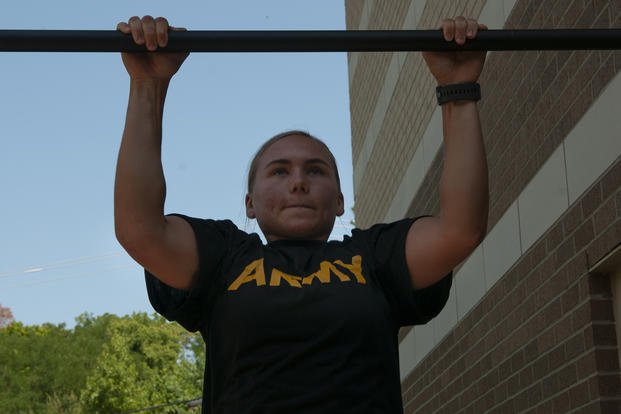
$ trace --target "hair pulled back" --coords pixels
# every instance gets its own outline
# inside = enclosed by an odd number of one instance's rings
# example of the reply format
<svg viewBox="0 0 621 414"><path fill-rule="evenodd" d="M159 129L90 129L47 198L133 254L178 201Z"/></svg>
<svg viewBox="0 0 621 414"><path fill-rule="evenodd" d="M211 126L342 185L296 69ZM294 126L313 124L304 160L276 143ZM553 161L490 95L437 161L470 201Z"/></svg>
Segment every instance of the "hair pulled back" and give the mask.
<svg viewBox="0 0 621 414"><path fill-rule="evenodd" d="M247 183L247 189L248 193L252 192L259 160L261 157L270 146L276 142L286 137L294 135L302 136L318 143L323 146L329 155L334 170L339 192L341 187L337 164L334 156L326 144L320 139L305 131L297 130L289 130L280 133L272 137L265 142L262 145L255 154L251 162L249 169Z"/></svg>

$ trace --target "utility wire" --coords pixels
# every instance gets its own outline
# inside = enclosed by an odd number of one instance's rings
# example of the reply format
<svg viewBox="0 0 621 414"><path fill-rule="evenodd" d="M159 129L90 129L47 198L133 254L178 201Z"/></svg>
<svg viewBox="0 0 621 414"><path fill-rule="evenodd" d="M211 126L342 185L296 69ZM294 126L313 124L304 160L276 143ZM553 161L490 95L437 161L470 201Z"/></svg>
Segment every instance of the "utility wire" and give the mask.
<svg viewBox="0 0 621 414"><path fill-rule="evenodd" d="M123 252L111 252L98 255L85 256L58 261L47 264L28 266L20 270L16 270L3 272L0 272L0 279L20 275L37 273L42 271L51 270L72 266L119 257L123 256Z"/></svg>
<svg viewBox="0 0 621 414"><path fill-rule="evenodd" d="M8 285L2 286L1 288L3 291L8 289L28 287L46 284L63 281L69 279L91 277L100 276L103 274L110 275L110 272L115 271L122 269L137 268L137 265L133 264L128 264L126 265L120 265L107 268L103 268L96 271L95 273L91 272L83 272L75 273L55 278L28 282L22 281L24 283L16 283Z"/></svg>

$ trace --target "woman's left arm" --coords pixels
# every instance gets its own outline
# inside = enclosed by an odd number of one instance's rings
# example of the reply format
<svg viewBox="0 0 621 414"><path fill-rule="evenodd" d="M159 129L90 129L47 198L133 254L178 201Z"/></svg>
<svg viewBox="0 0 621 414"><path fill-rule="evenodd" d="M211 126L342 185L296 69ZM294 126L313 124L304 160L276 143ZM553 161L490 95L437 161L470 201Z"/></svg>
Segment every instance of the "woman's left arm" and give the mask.
<svg viewBox="0 0 621 414"><path fill-rule="evenodd" d="M421 289L437 282L468 256L481 242L486 234L489 198L487 162L477 106L475 101L452 101L442 105L442 114L444 138L444 162L440 184L440 214L436 217L427 217L419 219L412 224L406 239L406 257L413 288ZM485 59L485 52L428 52L422 53L439 86L477 81L482 70ZM479 25L475 20L458 17L454 19L445 19L441 25L446 40L462 44L476 36L478 30L486 29L486 25Z"/></svg>

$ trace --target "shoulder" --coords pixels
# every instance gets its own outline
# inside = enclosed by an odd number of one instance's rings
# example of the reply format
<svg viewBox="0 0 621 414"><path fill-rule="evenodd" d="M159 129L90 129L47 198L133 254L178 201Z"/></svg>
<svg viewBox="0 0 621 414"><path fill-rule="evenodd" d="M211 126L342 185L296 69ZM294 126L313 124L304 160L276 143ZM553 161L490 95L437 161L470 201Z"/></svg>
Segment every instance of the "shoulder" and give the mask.
<svg viewBox="0 0 621 414"><path fill-rule="evenodd" d="M356 228L352 230L351 238L353 241L364 242L375 244L381 241L386 241L383 239L393 239L402 237L404 238L412 225L418 218L405 218L403 219L386 223L377 223L365 229Z"/></svg>
<svg viewBox="0 0 621 414"><path fill-rule="evenodd" d="M182 219L189 223L198 239L208 236L215 239L218 243L226 241L253 239L259 239L258 235L255 232L250 234L245 231L240 229L234 222L228 219L221 219L199 218L176 213L168 215L168 217L177 217Z"/></svg>
<svg viewBox="0 0 621 414"><path fill-rule="evenodd" d="M182 219L188 222L192 227L197 229L210 228L217 230L228 231L234 230L235 231L241 231L231 220L225 219L224 220L196 217L178 213L167 214L167 217L177 217Z"/></svg>

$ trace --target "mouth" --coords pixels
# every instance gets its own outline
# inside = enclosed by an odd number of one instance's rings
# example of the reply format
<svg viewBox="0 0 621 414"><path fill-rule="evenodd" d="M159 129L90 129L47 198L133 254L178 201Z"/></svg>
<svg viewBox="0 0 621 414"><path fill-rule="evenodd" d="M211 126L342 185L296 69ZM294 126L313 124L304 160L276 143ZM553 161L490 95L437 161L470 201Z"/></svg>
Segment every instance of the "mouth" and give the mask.
<svg viewBox="0 0 621 414"><path fill-rule="evenodd" d="M301 204L292 204L294 205L289 205L285 207L286 209L293 208L311 209L312 209L312 207L307 205Z"/></svg>

